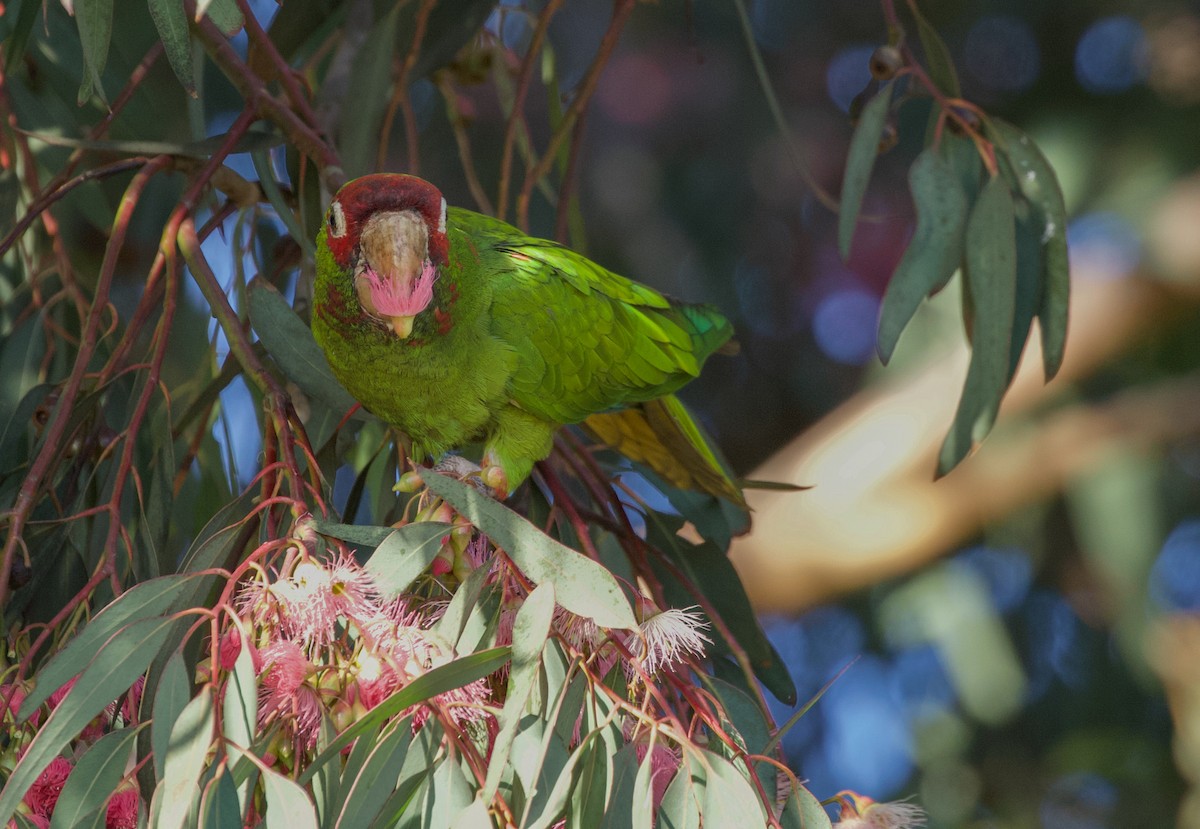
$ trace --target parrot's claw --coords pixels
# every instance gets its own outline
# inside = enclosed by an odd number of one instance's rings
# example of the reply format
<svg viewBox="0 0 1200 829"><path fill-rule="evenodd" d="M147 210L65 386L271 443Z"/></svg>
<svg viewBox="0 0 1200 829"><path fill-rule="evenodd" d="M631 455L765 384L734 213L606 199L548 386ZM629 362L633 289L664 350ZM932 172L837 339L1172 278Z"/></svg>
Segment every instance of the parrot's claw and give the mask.
<svg viewBox="0 0 1200 829"><path fill-rule="evenodd" d="M485 453L482 467L480 471L480 477L484 485L486 485L497 500L505 500L509 493L509 482L508 477L501 465L495 462L489 453Z"/></svg>

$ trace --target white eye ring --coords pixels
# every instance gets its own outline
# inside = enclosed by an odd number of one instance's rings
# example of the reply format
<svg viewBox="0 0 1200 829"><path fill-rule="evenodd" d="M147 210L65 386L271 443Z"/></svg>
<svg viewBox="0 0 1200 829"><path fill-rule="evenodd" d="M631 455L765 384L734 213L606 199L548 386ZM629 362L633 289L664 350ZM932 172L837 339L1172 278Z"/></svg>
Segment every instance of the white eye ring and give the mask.
<svg viewBox="0 0 1200 829"><path fill-rule="evenodd" d="M446 201L443 197L441 200L440 213L438 228L438 232L443 234L446 232L447 212L447 205Z"/></svg>
<svg viewBox="0 0 1200 829"><path fill-rule="evenodd" d="M335 201L331 205L328 218L328 235L334 238L340 238L346 234L346 222L343 209L339 202Z"/></svg>

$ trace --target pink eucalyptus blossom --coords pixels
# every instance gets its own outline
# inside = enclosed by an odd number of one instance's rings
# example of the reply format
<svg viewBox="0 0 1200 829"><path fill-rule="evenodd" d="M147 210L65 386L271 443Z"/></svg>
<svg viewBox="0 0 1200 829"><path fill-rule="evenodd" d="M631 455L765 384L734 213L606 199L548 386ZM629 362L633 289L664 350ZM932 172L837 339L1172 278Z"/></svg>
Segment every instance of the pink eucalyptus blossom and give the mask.
<svg viewBox="0 0 1200 829"><path fill-rule="evenodd" d="M137 829L138 823L140 801L137 790L133 788L126 788L118 791L109 801L106 813L105 829Z"/></svg>
<svg viewBox="0 0 1200 829"><path fill-rule="evenodd" d="M73 764L63 756L56 756L42 772L23 797L32 813L49 818L59 798L63 787L73 768Z"/></svg>
<svg viewBox="0 0 1200 829"><path fill-rule="evenodd" d="M309 748L314 744L320 725L323 708L320 692L306 681L316 672L316 667L308 660L299 644L293 640L278 639L262 651L264 670L261 681L259 721L260 727L276 717L289 722L297 739Z"/></svg>

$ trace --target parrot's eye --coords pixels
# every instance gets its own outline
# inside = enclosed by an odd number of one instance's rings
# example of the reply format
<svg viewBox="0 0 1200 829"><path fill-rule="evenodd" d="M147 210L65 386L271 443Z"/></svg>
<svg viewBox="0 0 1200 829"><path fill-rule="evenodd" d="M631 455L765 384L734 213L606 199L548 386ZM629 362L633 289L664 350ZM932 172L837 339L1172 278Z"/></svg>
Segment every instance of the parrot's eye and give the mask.
<svg viewBox="0 0 1200 829"><path fill-rule="evenodd" d="M331 237L338 238L344 236L346 232L346 223L343 209L339 202L336 201L332 203L327 220L328 228L328 232Z"/></svg>

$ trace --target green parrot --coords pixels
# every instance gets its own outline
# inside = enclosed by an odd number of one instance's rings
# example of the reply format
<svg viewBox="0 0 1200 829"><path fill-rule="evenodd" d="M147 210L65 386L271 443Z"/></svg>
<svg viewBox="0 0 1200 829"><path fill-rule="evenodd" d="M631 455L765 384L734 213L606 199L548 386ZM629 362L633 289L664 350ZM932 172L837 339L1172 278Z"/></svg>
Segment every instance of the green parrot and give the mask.
<svg viewBox="0 0 1200 829"><path fill-rule="evenodd" d="M714 494L744 506L743 495L695 422L672 393L697 375L707 357L727 344L733 332L729 322L711 307L674 302L647 287L610 272L555 242L532 238L500 220L447 205L439 190L419 177L375 173L344 184L332 201L318 236L312 330L340 383L371 412L409 436L414 457L437 459L447 451L482 439L481 479L501 498L507 497L551 451L554 434L562 425L580 423L630 458L643 462L675 484Z"/></svg>

